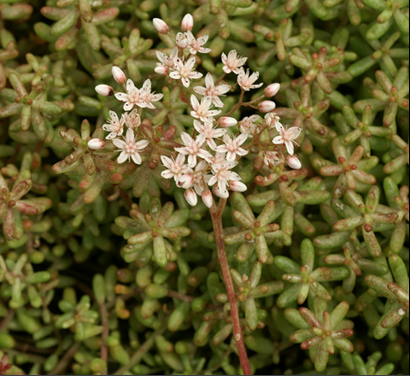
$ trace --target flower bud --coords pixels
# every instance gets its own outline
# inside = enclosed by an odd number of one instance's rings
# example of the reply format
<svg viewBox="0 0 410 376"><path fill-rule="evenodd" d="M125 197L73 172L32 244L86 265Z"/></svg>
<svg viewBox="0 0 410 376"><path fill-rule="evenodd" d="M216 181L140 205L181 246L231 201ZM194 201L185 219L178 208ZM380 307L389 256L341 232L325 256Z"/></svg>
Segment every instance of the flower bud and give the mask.
<svg viewBox="0 0 410 376"><path fill-rule="evenodd" d="M95 91L99 94L103 96L110 96L114 94L114 91L112 87L108 85L104 84L100 84L95 87Z"/></svg>
<svg viewBox="0 0 410 376"><path fill-rule="evenodd" d="M169 71L170 70L166 67L162 66L156 66L154 70L157 74L164 75L164 76L168 75Z"/></svg>
<svg viewBox="0 0 410 376"><path fill-rule="evenodd" d="M188 31L192 31L193 26L194 24L194 20L191 14L187 13L183 18L181 24L181 30L184 32Z"/></svg>
<svg viewBox="0 0 410 376"><path fill-rule="evenodd" d="M274 96L279 92L280 88L280 84L278 83L273 83L266 87L263 92L264 95L269 98Z"/></svg>
<svg viewBox="0 0 410 376"><path fill-rule="evenodd" d="M184 33L178 33L176 37L176 44L180 49L184 49L188 46L189 42L188 39Z"/></svg>
<svg viewBox="0 0 410 376"><path fill-rule="evenodd" d="M212 192L211 191L207 189L206 191L205 189L201 195L203 203L209 208L212 206L213 200Z"/></svg>
<svg viewBox="0 0 410 376"><path fill-rule="evenodd" d="M104 147L105 146L105 142L102 140L98 138L94 138L88 141L88 145L89 149L94 150L98 150Z"/></svg>
<svg viewBox="0 0 410 376"><path fill-rule="evenodd" d="M273 111L276 108L276 104L272 101L264 100L266 101L263 101L258 104L258 108L261 112L266 113Z"/></svg>
<svg viewBox="0 0 410 376"><path fill-rule="evenodd" d="M237 120L231 117L221 117L219 120L219 125L222 127L231 127L237 124Z"/></svg>
<svg viewBox="0 0 410 376"><path fill-rule="evenodd" d="M189 205L194 206L196 205L198 200L195 192L193 189L189 189L185 191L184 196Z"/></svg>
<svg viewBox="0 0 410 376"><path fill-rule="evenodd" d="M122 85L126 83L127 79L126 75L125 74L119 67L115 66L113 66L112 69L112 73L114 80L118 83Z"/></svg>
<svg viewBox="0 0 410 376"><path fill-rule="evenodd" d="M157 18L154 18L153 20L153 24L159 33L163 34L167 34L170 30L170 29L166 22L161 19Z"/></svg>
<svg viewBox="0 0 410 376"><path fill-rule="evenodd" d="M302 165L300 161L297 157L298 156L292 155L288 155L286 159L286 162L289 167L293 169L299 169L303 166Z"/></svg>
<svg viewBox="0 0 410 376"><path fill-rule="evenodd" d="M243 183L239 181L231 181L230 184L230 190L238 192L243 192L247 190L247 186Z"/></svg>

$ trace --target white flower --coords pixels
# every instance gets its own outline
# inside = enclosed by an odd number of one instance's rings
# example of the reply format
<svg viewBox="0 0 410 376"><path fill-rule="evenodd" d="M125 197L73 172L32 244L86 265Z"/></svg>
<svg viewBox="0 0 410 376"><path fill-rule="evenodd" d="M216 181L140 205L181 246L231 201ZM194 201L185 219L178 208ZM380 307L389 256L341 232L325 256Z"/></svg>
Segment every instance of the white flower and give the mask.
<svg viewBox="0 0 410 376"><path fill-rule="evenodd" d="M182 132L181 137L184 147L175 148L176 151L184 155L188 155L188 163L189 167L195 167L197 163L197 157L200 157L204 159L209 158L210 154L209 152L201 148L202 144L205 142L205 138L202 136L197 137L195 140L186 132Z"/></svg>
<svg viewBox="0 0 410 376"><path fill-rule="evenodd" d="M210 110L210 108L212 104L212 99L209 97L202 97L201 99L201 103L199 103L198 99L194 96L196 95L191 95L191 104L193 108L193 111L191 111L191 115L195 118L197 118L205 122L208 118L213 117L217 115L222 111L219 110Z"/></svg>
<svg viewBox="0 0 410 376"><path fill-rule="evenodd" d="M185 33L178 32L176 36L176 43L177 47L183 50L184 49L189 46L189 41Z"/></svg>
<svg viewBox="0 0 410 376"><path fill-rule="evenodd" d="M276 107L276 106L275 102L267 100L263 101L258 104L258 108L261 112L265 113L269 113L275 109Z"/></svg>
<svg viewBox="0 0 410 376"><path fill-rule="evenodd" d="M223 53L222 52L221 59L224 65L223 70L224 72L228 74L232 72L236 74L240 74L240 68L246 63L247 59L247 57L239 57L237 54L236 50L232 50L228 53L228 57Z"/></svg>
<svg viewBox="0 0 410 376"><path fill-rule="evenodd" d="M231 162L235 161L236 157L236 155L241 156L248 154L248 151L240 147L247 139L246 135L242 134L238 136L233 139L227 134L225 134L223 138L223 140L225 144L221 145L216 148L216 151L221 152L226 152L227 154L226 160Z"/></svg>
<svg viewBox="0 0 410 376"><path fill-rule="evenodd" d="M266 151L264 154L264 164L269 167L275 166L279 161L278 154L276 151Z"/></svg>
<svg viewBox="0 0 410 376"><path fill-rule="evenodd" d="M147 140L143 140L136 142L134 132L132 128L128 128L125 140L117 139L119 138L113 140L113 144L120 149L121 152L117 160L118 163L122 163L128 160L132 159L134 163L139 165L142 161L141 157L139 153L148 146L149 142Z"/></svg>
<svg viewBox="0 0 410 376"><path fill-rule="evenodd" d="M277 123L281 124L280 123L280 117L274 113L270 112L272 113L268 113L264 116L265 124L267 125L268 129L272 129L274 126L275 128Z"/></svg>
<svg viewBox="0 0 410 376"><path fill-rule="evenodd" d="M212 76L209 72L205 77L205 87L199 86L194 87L194 91L198 94L205 97L211 97L212 101L216 107L223 107L224 105L219 96L220 96L226 93L231 89L230 85L225 84L221 84L215 87L214 81Z"/></svg>
<svg viewBox="0 0 410 376"><path fill-rule="evenodd" d="M287 150L290 155L294 155L294 147L293 143L297 144L298 145L294 140L299 136L302 130L300 127L292 127L288 129L285 130L283 126L278 121L275 125L275 126L279 134L279 136L277 136L271 141L275 144L285 144Z"/></svg>
<svg viewBox="0 0 410 376"><path fill-rule="evenodd" d="M234 126L238 123L236 119L232 117L223 116L225 117L220 117L218 120L218 124L222 127L232 127Z"/></svg>
<svg viewBox="0 0 410 376"><path fill-rule="evenodd" d="M140 100L144 102L146 107L150 108L151 109L155 109L155 107L152 103L160 100L163 98L163 94L154 94L154 92L151 92L151 81L152 80L148 79L144 82L142 89L140 91Z"/></svg>
<svg viewBox="0 0 410 376"><path fill-rule="evenodd" d="M188 13L183 18L181 24L181 30L185 32L186 31L191 31L193 27L194 24L194 20L192 15Z"/></svg>
<svg viewBox="0 0 410 376"><path fill-rule="evenodd" d="M114 94L114 91L112 87L108 85L104 84L100 84L95 87L95 91L99 94L103 96L110 96Z"/></svg>
<svg viewBox="0 0 410 376"><path fill-rule="evenodd" d="M180 177L179 185L185 189L189 189L193 188L197 195L201 195L205 188L205 173L208 168L208 163L204 161L200 161L197 165L194 170L190 168Z"/></svg>
<svg viewBox="0 0 410 376"><path fill-rule="evenodd" d="M247 190L247 186L243 183L239 181L233 180L235 181L230 181L229 185L229 189L233 191L239 192L243 192Z"/></svg>
<svg viewBox="0 0 410 376"><path fill-rule="evenodd" d="M169 27L166 22L161 19L157 18L154 18L153 20L153 24L157 31L162 34L166 34L170 31Z"/></svg>
<svg viewBox="0 0 410 376"><path fill-rule="evenodd" d="M129 113L125 113L121 116L123 116L125 120L125 125L128 127L126 128L136 129L141 123L141 119L139 113L138 115L138 110L139 109L135 108L130 112Z"/></svg>
<svg viewBox="0 0 410 376"><path fill-rule="evenodd" d="M122 102L126 102L125 103L123 107L125 111L130 111L136 105L140 107L146 107L146 103L141 99L140 89L136 88L135 85L131 79L128 79L126 83L126 89L127 93L117 93L116 92L115 97Z"/></svg>
<svg viewBox="0 0 410 376"><path fill-rule="evenodd" d="M202 200L205 205L209 208L212 206L213 202L213 197L211 191L209 189L205 189L201 195Z"/></svg>
<svg viewBox="0 0 410 376"><path fill-rule="evenodd" d="M123 114L120 119L118 118L117 114L113 111L109 111L110 119L107 119L108 123L103 125L102 127L104 131L111 132L107 135L106 139L112 139L122 135L123 133L123 128L125 120L125 118Z"/></svg>
<svg viewBox="0 0 410 376"><path fill-rule="evenodd" d="M215 139L221 137L226 133L226 129L214 128L212 119L208 119L203 123L197 120L194 120L194 126L200 136L204 137L206 141L208 146L213 150L215 150L217 146L214 140Z"/></svg>
<svg viewBox="0 0 410 376"><path fill-rule="evenodd" d="M198 201L197 195L193 189L189 189L185 191L184 196L189 205L193 206L197 206L196 205Z"/></svg>
<svg viewBox="0 0 410 376"><path fill-rule="evenodd" d="M280 84L278 83L274 83L272 84L271 84L264 89L263 94L267 97L272 97L276 95L279 92L280 88Z"/></svg>
<svg viewBox="0 0 410 376"><path fill-rule="evenodd" d="M256 130L257 126L256 122L260 121L261 117L258 115L251 115L250 117L246 117L239 121L238 126L239 129L241 133L246 135L248 138L253 136Z"/></svg>
<svg viewBox="0 0 410 376"><path fill-rule="evenodd" d="M180 58L176 58L175 63L175 71L170 73L170 77L174 79L180 79L185 87L189 87L190 83L190 79L197 79L202 77L202 73L196 72L194 70L195 61L196 61L195 57L191 57L184 64Z"/></svg>
<svg viewBox="0 0 410 376"><path fill-rule="evenodd" d="M88 141L88 145L89 149L93 150L97 150L101 149L105 146L105 142L102 140L98 138L93 138Z"/></svg>
<svg viewBox="0 0 410 376"><path fill-rule="evenodd" d="M264 84L262 83L258 84L254 84L255 81L258 80L259 76L259 72L253 72L251 75L249 69L247 69L246 73L245 71L242 67L237 78L237 82L238 84L243 90L248 91L251 89L259 88Z"/></svg>
<svg viewBox="0 0 410 376"><path fill-rule="evenodd" d="M166 75L171 71L175 69L175 59L177 58L178 54L178 48L174 47L171 52L169 57L164 53L160 51L156 51L156 55L159 61L160 61L155 69L155 72L162 75Z"/></svg>
<svg viewBox="0 0 410 376"><path fill-rule="evenodd" d="M217 185L217 190L214 192L220 197L227 198L229 194L228 193L227 188L230 181L239 181L241 180L240 176L236 173L230 170L236 166L237 162L227 162L219 164L212 164L211 169L213 173L208 182L209 186Z"/></svg>
<svg viewBox="0 0 410 376"><path fill-rule="evenodd" d="M194 55L199 52L200 53L207 53L211 52L211 49L202 47L207 41L209 37L210 36L207 35L201 36L197 40L189 29L186 33L186 34L189 44L190 49L189 50L190 54Z"/></svg>
<svg viewBox="0 0 410 376"><path fill-rule="evenodd" d="M188 172L189 168L185 163L185 156L182 154L178 154L177 158L174 160L170 158L165 156L161 156L161 160L163 164L167 169L161 172L161 176L167 179L169 179L174 178L175 182L177 182L178 184L180 178L182 174Z"/></svg>
<svg viewBox="0 0 410 376"><path fill-rule="evenodd" d="M122 85L125 84L127 79L125 73L117 66L113 66L112 69L112 73L114 80L118 83Z"/></svg>
<svg viewBox="0 0 410 376"><path fill-rule="evenodd" d="M289 167L293 169L299 169L303 166L302 165L300 161L297 156L293 155L288 155L286 159L286 162Z"/></svg>

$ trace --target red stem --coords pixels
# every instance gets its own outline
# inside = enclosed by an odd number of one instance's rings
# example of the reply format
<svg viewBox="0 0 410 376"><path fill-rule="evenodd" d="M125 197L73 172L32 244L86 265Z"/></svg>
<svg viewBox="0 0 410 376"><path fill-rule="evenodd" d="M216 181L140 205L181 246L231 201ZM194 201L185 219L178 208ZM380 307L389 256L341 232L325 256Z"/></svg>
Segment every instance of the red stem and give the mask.
<svg viewBox="0 0 410 376"><path fill-rule="evenodd" d="M223 234L222 216L226 203L226 199L220 199L218 209L214 203L210 210L217 247L218 257L222 272L230 305L230 309L232 318L234 337L238 352L240 362L244 375L253 375L247 354L242 329L240 325L239 312L236 300L236 296L233 283L231 278L229 266L224 243Z"/></svg>

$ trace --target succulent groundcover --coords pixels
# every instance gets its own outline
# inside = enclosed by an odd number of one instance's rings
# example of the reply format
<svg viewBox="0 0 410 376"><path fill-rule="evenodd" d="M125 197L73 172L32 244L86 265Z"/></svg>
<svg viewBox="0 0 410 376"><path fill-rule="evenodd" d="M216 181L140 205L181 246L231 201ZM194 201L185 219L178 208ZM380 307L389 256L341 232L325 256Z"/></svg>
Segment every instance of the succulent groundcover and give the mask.
<svg viewBox="0 0 410 376"><path fill-rule="evenodd" d="M365 375L408 374L409 366L409 0L0 0L0 375L25 374L133 375L162 374L336 374Z"/></svg>

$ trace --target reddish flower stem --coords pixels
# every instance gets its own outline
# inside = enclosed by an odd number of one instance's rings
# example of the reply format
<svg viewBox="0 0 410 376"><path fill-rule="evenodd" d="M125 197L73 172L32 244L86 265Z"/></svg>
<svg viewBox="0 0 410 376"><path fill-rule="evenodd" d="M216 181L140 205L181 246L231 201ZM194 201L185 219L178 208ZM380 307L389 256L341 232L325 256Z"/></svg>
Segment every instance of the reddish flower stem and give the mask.
<svg viewBox="0 0 410 376"><path fill-rule="evenodd" d="M217 208L214 202L210 210L217 247L218 257L222 272L226 288L229 301L232 320L234 337L238 352L240 362L244 375L252 375L252 372L245 345L241 326L240 325L239 312L236 300L236 296L230 272L223 236L222 214L226 204L226 199L220 199L218 207Z"/></svg>

